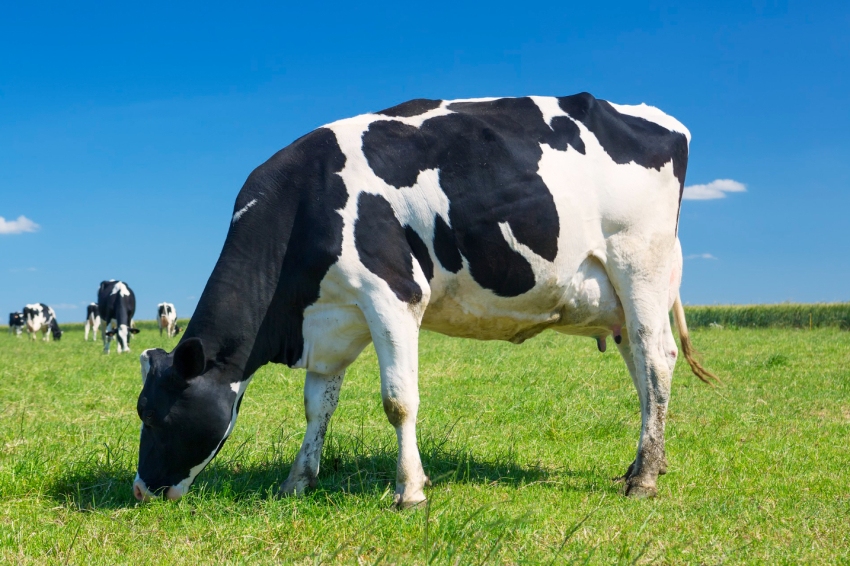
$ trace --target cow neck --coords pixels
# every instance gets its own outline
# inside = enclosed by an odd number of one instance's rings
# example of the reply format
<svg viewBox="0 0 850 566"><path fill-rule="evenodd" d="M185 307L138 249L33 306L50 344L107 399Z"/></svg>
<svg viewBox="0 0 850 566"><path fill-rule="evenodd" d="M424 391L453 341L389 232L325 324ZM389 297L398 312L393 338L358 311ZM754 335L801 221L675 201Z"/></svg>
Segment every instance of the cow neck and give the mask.
<svg viewBox="0 0 850 566"><path fill-rule="evenodd" d="M204 340L207 355L242 372L239 380L245 380L259 367L271 361L292 366L297 364L303 353L303 310L318 299L321 280L341 254L343 221L338 211L345 207L348 196L345 185L338 173L343 169L346 160L332 131L321 128L301 138L276 154L252 172L236 199L228 235L220 256L186 332L186 337L196 336Z"/></svg>
<svg viewBox="0 0 850 566"><path fill-rule="evenodd" d="M261 347L264 340L258 340L270 304L273 298L286 246L285 241L274 243L274 238L265 238L265 243L251 242L247 234L240 234L232 227L215 269L209 279L184 335L184 339L198 336L203 341L208 357L238 373L237 379L229 372L232 381L243 381L252 375L256 369L270 361L275 353Z"/></svg>

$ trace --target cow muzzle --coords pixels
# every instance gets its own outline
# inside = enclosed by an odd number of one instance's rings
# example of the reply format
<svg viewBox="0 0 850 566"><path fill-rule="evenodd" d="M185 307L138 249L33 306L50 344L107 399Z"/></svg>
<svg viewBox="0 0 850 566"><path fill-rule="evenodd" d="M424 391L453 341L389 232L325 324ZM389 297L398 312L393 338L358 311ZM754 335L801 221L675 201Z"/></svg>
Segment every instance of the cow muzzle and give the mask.
<svg viewBox="0 0 850 566"><path fill-rule="evenodd" d="M144 481L137 475L133 485L133 493L136 499L140 501L145 502L158 498L159 496L154 494L149 491ZM183 490L175 486L170 486L165 493L166 499L173 501L179 500L183 494Z"/></svg>

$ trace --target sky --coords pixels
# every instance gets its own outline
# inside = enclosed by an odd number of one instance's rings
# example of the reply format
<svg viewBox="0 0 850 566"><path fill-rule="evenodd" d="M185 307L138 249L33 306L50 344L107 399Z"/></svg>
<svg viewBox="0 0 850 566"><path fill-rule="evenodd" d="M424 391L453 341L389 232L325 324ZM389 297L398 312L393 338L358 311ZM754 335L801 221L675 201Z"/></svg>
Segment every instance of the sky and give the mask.
<svg viewBox="0 0 850 566"><path fill-rule="evenodd" d="M591 94L621 104L651 103L682 121L693 135L680 228L685 259L682 298L688 304L850 301L850 254L847 243L850 201L850 2L719 1L711 2L518 2L234 3L84 3L16 2L5 6L0 28L0 310L4 314L36 301L54 306L59 321L82 321L102 279L124 279L136 291L138 319L154 319L157 302L174 302L181 317L191 315L221 249L239 188L252 169L302 134L336 119L382 109L412 98Z"/></svg>

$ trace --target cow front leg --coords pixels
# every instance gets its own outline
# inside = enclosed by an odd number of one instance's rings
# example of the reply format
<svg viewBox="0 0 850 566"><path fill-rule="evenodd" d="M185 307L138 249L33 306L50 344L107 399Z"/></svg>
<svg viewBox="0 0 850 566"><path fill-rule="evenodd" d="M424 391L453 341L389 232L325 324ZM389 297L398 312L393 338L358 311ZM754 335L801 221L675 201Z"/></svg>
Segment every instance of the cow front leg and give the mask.
<svg viewBox="0 0 850 566"><path fill-rule="evenodd" d="M111 335L109 334L110 323L105 323L102 334L103 342L104 346L103 351L104 354L109 354L110 350Z"/></svg>
<svg viewBox="0 0 850 566"><path fill-rule="evenodd" d="M337 405L344 374L329 376L307 371L304 390L304 401L307 426L303 441L287 479L280 488L280 495L299 495L309 488L316 487L322 450L329 422Z"/></svg>
<svg viewBox="0 0 850 566"><path fill-rule="evenodd" d="M423 469L416 439L416 425L419 403L418 378L418 345L419 325L413 320L409 320L407 324L396 324L391 328L384 328L377 331L372 330L373 340L381 369L381 391L384 410L391 425L395 428L398 445L397 475L394 504L401 509L423 504L426 499L424 488L429 481Z"/></svg>

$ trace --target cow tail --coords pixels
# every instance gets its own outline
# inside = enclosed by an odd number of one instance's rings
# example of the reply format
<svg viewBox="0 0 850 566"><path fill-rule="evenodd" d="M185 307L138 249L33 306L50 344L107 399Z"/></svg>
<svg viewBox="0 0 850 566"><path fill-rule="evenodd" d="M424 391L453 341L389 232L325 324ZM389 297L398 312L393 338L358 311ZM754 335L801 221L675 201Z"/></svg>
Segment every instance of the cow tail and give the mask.
<svg viewBox="0 0 850 566"><path fill-rule="evenodd" d="M693 373L702 381L708 384L713 385L722 381L715 375L703 367L700 362L696 359L697 353L689 336L685 315L680 296L677 294L673 307L673 316L675 325L678 330L680 338L682 352Z"/></svg>

